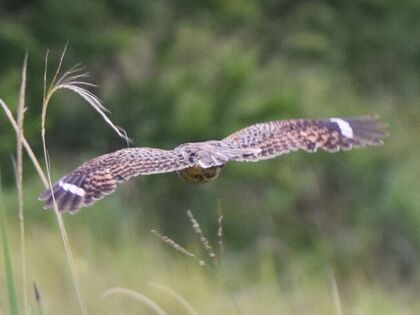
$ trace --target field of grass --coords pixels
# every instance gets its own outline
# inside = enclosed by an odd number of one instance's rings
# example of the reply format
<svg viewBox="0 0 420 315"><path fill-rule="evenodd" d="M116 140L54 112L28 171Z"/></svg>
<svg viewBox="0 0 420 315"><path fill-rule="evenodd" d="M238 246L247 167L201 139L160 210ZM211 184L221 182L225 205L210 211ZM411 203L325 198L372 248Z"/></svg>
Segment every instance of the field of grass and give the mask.
<svg viewBox="0 0 420 315"><path fill-rule="evenodd" d="M144 230L131 226L129 220L118 215L119 198L113 198L110 203L104 202L76 216L65 216L78 275L80 280L81 294L89 314L367 314L418 314L420 307L416 286L386 283L365 276L357 271L343 276L327 261L320 261L318 256L295 254L287 244L279 244L282 240L266 239L259 247L259 251L238 254L225 247L220 266L214 266L200 242L192 227L189 233L191 241L182 245L198 258L206 261L207 266L201 266L195 258L185 256L162 241L143 226ZM53 211L42 211L39 204L32 199L41 186L35 181L25 186L27 215L26 242L27 287L31 314L77 314L80 310L59 231L54 225ZM19 309L22 313L21 259L20 252L19 229L14 191L4 191L11 255ZM0 301L2 314L8 314L7 292L3 261L1 261ZM130 289L142 296L134 297L122 290L103 297L106 290L116 287ZM35 298L31 283L36 283L40 296L40 313ZM160 308L148 306L149 299L155 302ZM215 251L220 259L217 242L213 242Z"/></svg>

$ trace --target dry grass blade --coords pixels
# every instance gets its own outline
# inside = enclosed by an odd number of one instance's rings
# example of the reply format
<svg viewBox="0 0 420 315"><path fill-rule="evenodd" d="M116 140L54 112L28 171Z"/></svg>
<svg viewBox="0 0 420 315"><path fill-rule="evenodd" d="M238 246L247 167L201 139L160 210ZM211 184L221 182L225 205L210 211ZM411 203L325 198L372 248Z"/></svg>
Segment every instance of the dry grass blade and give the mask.
<svg viewBox="0 0 420 315"><path fill-rule="evenodd" d="M157 289L162 291L168 294L174 298L177 301L187 310L189 314L194 315L198 315L198 313L188 301L181 295L179 293L168 287L157 283L149 283L150 286Z"/></svg>
<svg viewBox="0 0 420 315"><path fill-rule="evenodd" d="M126 140L127 144L131 142L127 135L126 131L120 127L113 124L112 122L105 113L109 111L104 107L99 98L98 98L92 93L81 86L83 82L73 81L69 81L66 83L62 83L56 86L56 90L61 89L67 89L75 92L83 98L100 114L109 126L121 137ZM89 85L85 83L84 84Z"/></svg>
<svg viewBox="0 0 420 315"><path fill-rule="evenodd" d="M167 315L167 314L156 302L144 295L133 290L132 290L125 288L121 288L115 287L117 288L112 288L108 289L102 293L101 297L103 298L107 298L111 295L120 294L128 296L133 298L141 302L147 306L157 314L160 315Z"/></svg>
<svg viewBox="0 0 420 315"><path fill-rule="evenodd" d="M206 266L206 264L203 260L199 260L196 256L196 255L186 249L180 245L170 238L166 236L163 235L157 231L153 229L152 228L151 233L155 235L163 242L167 244L182 254L188 257L194 258L198 263L201 266Z"/></svg>
<svg viewBox="0 0 420 315"><path fill-rule="evenodd" d="M25 238L24 215L23 192L23 160L22 156L23 150L24 120L25 104L26 79L27 69L27 62L28 56L25 55L22 71L22 77L17 110L17 118L18 130L16 134L17 138L17 150L16 173L16 179L18 199L18 209L20 228L21 251L22 275L23 304L23 313L28 314L28 305L27 284L26 261Z"/></svg>
<svg viewBox="0 0 420 315"><path fill-rule="evenodd" d="M187 210L187 214L191 222L193 228L196 233L199 237L199 239L203 247L208 254L208 255L214 262L216 266L217 264L217 257L213 249L213 248L207 238L205 237L200 225L193 215L191 210Z"/></svg>
<svg viewBox="0 0 420 315"><path fill-rule="evenodd" d="M109 112L102 103L102 101L90 91L85 88L95 86L94 84L84 81L90 75L87 73L83 73L81 68L77 66L67 71L58 79L57 78L63 59L66 50L64 50L56 73L49 87L44 94L44 104L48 104L53 94L60 89L66 89L74 92L84 99L105 121L115 132L129 144L131 141L128 137L126 132L123 128L116 126L106 114ZM44 80L46 82L47 73L45 71ZM45 68L47 69L47 59ZM43 84L46 88L46 83Z"/></svg>

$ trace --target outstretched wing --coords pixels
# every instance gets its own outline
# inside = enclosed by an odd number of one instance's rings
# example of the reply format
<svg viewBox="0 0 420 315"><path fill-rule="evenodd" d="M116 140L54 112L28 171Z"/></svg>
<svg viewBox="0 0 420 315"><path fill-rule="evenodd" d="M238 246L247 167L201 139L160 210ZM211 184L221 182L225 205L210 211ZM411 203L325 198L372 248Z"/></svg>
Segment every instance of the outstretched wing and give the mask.
<svg viewBox="0 0 420 315"><path fill-rule="evenodd" d="M48 208L53 206L53 194L59 210L62 211L76 212L82 207L88 206L92 204L96 201L111 193L116 189L118 183L124 182L133 176L172 172L183 169L189 166L177 152L150 148L130 148L124 149L100 156L85 163L69 174L63 177L50 188L46 189L38 198L44 202L44 207Z"/></svg>
<svg viewBox="0 0 420 315"><path fill-rule="evenodd" d="M352 148L363 147L367 145L379 145L383 144L382 139L389 135L385 130L387 125L379 121L377 117L363 116L362 117L340 118L333 118L322 120L299 119L295 120L285 120L256 124L238 131L222 140L232 148L256 148L261 149L260 153L247 155L239 155L233 158L233 160L240 161L255 161L273 158L277 156L301 149L310 152L316 152L318 148L331 152L336 152L340 150L348 150Z"/></svg>

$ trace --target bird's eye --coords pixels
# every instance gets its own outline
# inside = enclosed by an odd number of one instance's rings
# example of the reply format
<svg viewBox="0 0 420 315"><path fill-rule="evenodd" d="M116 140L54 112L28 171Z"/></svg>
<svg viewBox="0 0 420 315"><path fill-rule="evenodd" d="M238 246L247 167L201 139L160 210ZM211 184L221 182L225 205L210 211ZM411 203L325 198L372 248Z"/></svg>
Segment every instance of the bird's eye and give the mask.
<svg viewBox="0 0 420 315"><path fill-rule="evenodd" d="M115 178L114 179L118 181L123 181L124 179L121 175L117 175L113 177Z"/></svg>

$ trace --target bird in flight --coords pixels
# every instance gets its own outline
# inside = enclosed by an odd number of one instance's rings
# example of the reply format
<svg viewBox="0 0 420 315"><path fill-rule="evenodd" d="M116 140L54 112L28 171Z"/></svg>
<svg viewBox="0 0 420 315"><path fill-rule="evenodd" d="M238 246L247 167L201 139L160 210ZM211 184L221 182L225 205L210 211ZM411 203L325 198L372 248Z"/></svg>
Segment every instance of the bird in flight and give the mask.
<svg viewBox="0 0 420 315"><path fill-rule="evenodd" d="M187 143L178 146L172 150L166 150L154 148L128 148L102 155L86 162L67 175L60 179L49 188L39 195L39 199L44 202L44 208L52 208L55 200L59 211L77 212L80 208L89 206L105 196L115 191L117 184L122 183L135 176L165 173L176 171L180 177L193 184L202 184L217 179L224 165L229 161L248 162L255 162L276 157L293 151L302 150L309 152L316 152L319 148L329 152L333 152L371 145L382 145L384 138L389 135L386 131L387 125L379 121L378 117L366 116L359 117L320 119L322 120L305 119L281 120L255 124L240 130L221 140L211 140L203 142Z"/></svg>

